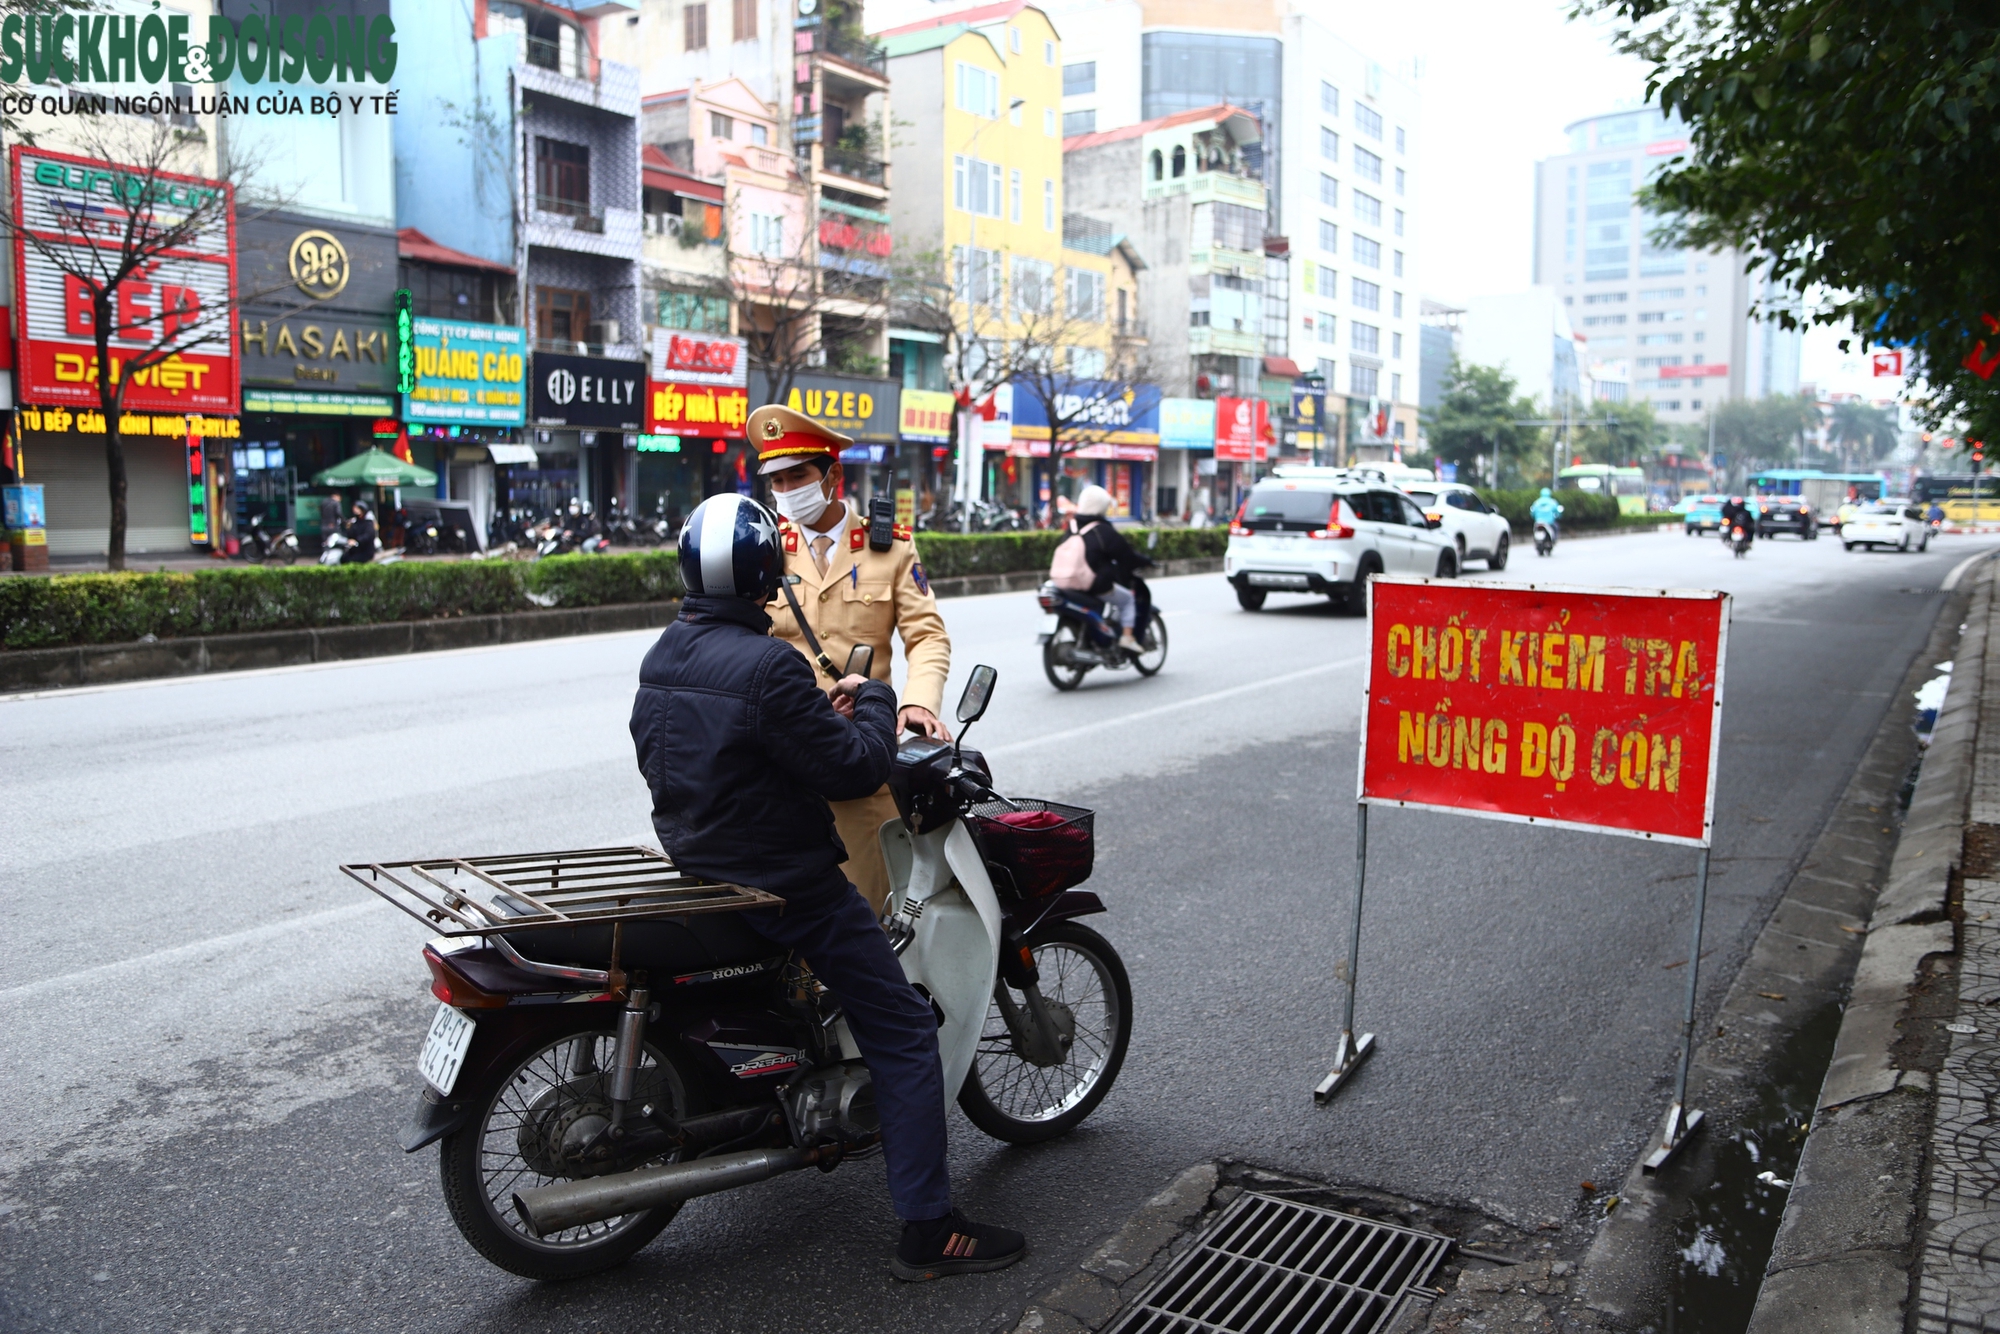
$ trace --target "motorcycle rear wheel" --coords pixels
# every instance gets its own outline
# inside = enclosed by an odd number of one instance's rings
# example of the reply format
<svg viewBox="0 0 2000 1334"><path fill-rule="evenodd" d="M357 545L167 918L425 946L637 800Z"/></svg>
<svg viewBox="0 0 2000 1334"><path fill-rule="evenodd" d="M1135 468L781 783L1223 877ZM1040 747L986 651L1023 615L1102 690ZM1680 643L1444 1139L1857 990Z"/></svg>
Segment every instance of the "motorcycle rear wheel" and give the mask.
<svg viewBox="0 0 2000 1334"><path fill-rule="evenodd" d="M1073 653L1079 645L1074 626L1068 622L1059 625L1043 648L1043 667L1048 680L1059 691L1068 692L1077 688L1089 670L1087 666L1065 665L1058 656L1059 646L1065 646Z"/></svg>
<svg viewBox="0 0 2000 1334"><path fill-rule="evenodd" d="M615 1007L606 1006L604 1015L577 1015L569 1031L552 1036L544 1030L492 1067L504 1073L484 1085L457 1091L480 1110L469 1122L440 1142L440 1169L445 1205L462 1234L485 1259L508 1272L533 1280L558 1281L587 1276L619 1265L655 1238L677 1214L679 1205L656 1208L538 1238L515 1213L510 1199L515 1190L574 1178L538 1169L557 1165L531 1162L526 1155L546 1150L549 1134L587 1135L613 1059ZM661 1102L676 1120L690 1114L687 1084L669 1058L649 1041L643 1050L631 1114ZM676 1161L671 1153L632 1167Z"/></svg>
<svg viewBox="0 0 2000 1334"><path fill-rule="evenodd" d="M1026 942L1034 953L1045 1001L1068 1009L1074 1020L1071 1043L1061 1064L1041 1068L1021 1057L996 999L990 1003L977 1054L959 1094L959 1107L980 1130L1007 1143L1024 1144L1043 1142L1066 1134L1090 1115L1107 1095L1120 1070L1131 1038L1132 992L1123 962L1102 935L1072 921L1062 921L1030 931ZM1012 1001L1025 1012L1025 999Z"/></svg>

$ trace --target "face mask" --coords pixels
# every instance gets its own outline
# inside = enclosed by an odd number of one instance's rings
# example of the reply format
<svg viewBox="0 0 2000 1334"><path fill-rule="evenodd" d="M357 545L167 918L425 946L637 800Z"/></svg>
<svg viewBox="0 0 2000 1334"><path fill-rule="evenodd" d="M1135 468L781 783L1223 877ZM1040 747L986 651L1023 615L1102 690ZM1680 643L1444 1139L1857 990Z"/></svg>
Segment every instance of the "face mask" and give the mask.
<svg viewBox="0 0 2000 1334"><path fill-rule="evenodd" d="M782 516L802 526L810 526L817 522L828 506L830 498L822 483L795 488L790 491L773 491L776 507Z"/></svg>

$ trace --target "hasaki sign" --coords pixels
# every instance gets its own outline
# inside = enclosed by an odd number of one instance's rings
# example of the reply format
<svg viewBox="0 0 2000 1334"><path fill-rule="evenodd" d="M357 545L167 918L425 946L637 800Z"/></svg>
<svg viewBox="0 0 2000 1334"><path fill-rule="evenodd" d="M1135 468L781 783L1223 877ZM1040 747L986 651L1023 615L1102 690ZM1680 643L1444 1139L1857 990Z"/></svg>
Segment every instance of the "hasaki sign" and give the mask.
<svg viewBox="0 0 2000 1334"><path fill-rule="evenodd" d="M1371 631L1359 800L1706 846L1710 839L1729 598L1720 592L1645 592L1376 578L1371 585Z"/></svg>

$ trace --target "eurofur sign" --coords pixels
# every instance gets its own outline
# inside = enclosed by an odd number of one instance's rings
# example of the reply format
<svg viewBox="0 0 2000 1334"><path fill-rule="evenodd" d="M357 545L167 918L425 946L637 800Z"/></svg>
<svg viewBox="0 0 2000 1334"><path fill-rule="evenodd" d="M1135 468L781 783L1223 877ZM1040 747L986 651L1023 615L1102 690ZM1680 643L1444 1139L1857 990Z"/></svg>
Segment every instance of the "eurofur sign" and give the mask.
<svg viewBox="0 0 2000 1334"><path fill-rule="evenodd" d="M525 334L521 327L419 317L412 322L416 384L412 392L402 395L403 419L410 422L517 427L525 422L526 378Z"/></svg>
<svg viewBox="0 0 2000 1334"><path fill-rule="evenodd" d="M92 293L85 281L56 263L58 256L75 256L72 268L88 272L91 247L117 253L130 209L141 208L167 226L231 190L224 182L164 173L143 176L111 164L16 144L10 154L15 213L14 262L17 275L18 402L97 407L98 398ZM229 309L236 292L235 222L232 202L183 249L163 253L145 272L128 278L118 286L111 375L121 379L128 361L177 333L205 334L159 364L133 374L122 399L126 410L208 413L237 411L241 362L230 330Z"/></svg>
<svg viewBox="0 0 2000 1334"><path fill-rule="evenodd" d="M1729 595L1702 591L1647 592L1376 578L1370 584L1371 648L1366 681L1359 800L1704 846L1710 843Z"/></svg>
<svg viewBox="0 0 2000 1334"><path fill-rule="evenodd" d="M387 15L351 16L252 13L237 21L217 14L207 17L203 43L192 42L191 15L167 11L142 15L94 12L86 7L78 12L6 15L0 22L0 83L117 85L225 84L234 76L249 84L270 83L387 82L394 76L398 58L394 21Z"/></svg>

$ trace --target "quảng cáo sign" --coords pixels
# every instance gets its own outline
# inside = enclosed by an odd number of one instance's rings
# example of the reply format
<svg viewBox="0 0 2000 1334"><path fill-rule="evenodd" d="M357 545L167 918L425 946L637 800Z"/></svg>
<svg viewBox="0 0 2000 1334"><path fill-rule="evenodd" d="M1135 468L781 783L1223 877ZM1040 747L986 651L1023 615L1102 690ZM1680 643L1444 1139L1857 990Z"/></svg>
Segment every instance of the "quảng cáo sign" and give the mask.
<svg viewBox="0 0 2000 1334"><path fill-rule="evenodd" d="M1360 801L1575 828L1706 847L1710 840L1729 598L1720 592L1609 590L1376 578L1371 584L1371 639L1360 769Z"/></svg>

